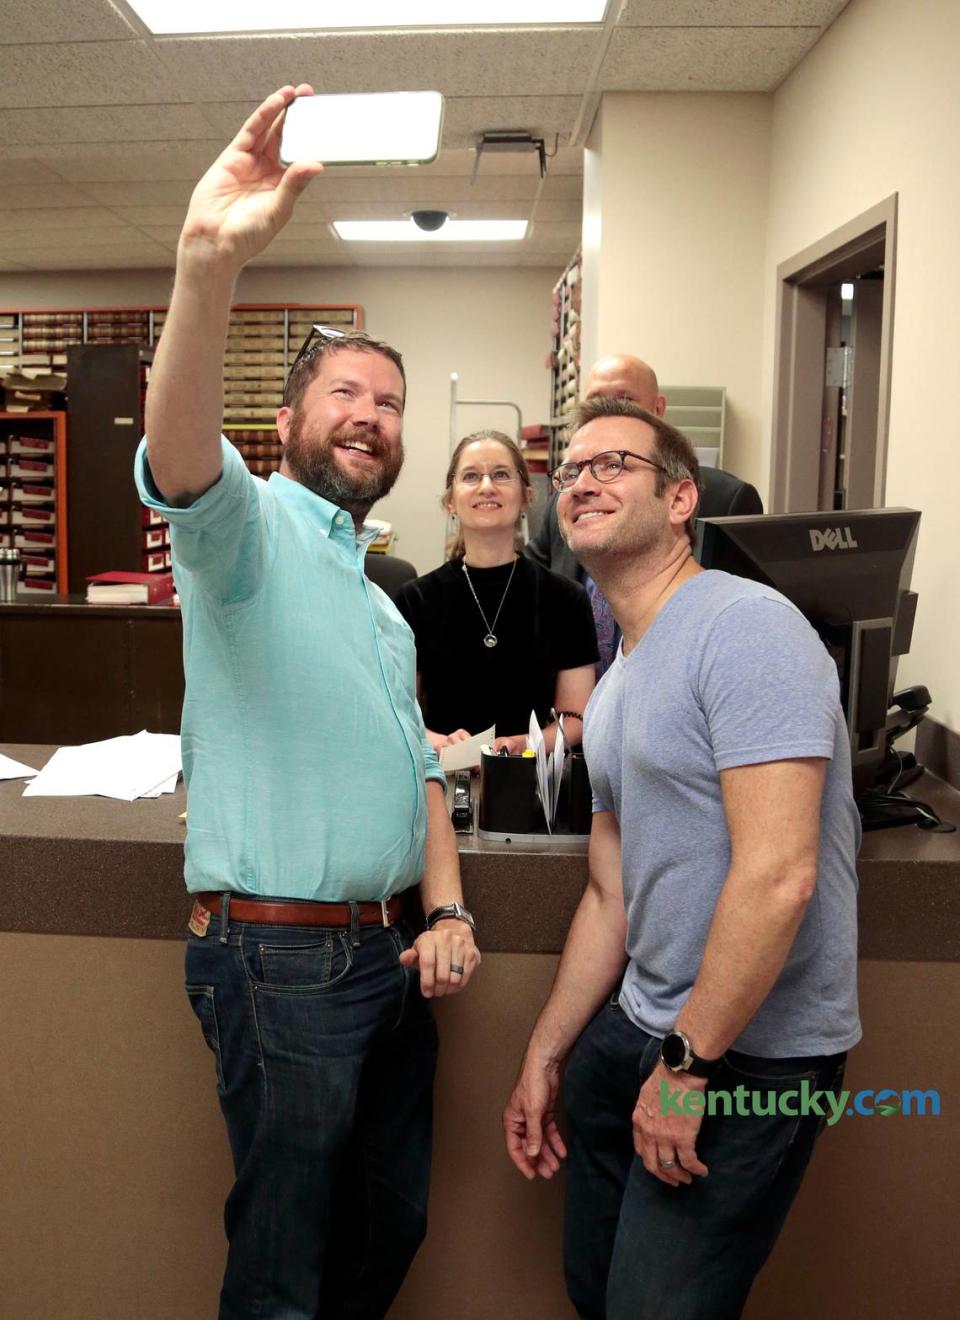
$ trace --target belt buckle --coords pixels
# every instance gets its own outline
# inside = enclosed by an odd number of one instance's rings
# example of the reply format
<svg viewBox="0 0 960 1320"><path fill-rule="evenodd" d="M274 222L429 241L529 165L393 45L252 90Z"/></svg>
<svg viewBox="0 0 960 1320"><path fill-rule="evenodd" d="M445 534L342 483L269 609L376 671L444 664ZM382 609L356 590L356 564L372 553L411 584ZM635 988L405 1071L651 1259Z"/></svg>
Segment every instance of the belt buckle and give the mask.
<svg viewBox="0 0 960 1320"><path fill-rule="evenodd" d="M389 919L388 910L388 900L383 897L380 901L382 920L382 924L384 928L388 928L391 924Z"/></svg>

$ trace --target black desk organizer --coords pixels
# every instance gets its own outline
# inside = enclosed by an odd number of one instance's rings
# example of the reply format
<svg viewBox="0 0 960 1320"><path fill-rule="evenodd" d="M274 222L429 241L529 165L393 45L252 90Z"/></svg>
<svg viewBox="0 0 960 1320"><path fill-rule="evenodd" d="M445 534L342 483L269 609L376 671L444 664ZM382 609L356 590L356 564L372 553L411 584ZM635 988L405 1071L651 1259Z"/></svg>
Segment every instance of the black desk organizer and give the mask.
<svg viewBox="0 0 960 1320"><path fill-rule="evenodd" d="M530 757L483 755L481 759L478 837L503 842L524 842L539 841L550 834L539 795L535 759ZM580 751L565 755L556 819L553 826L552 835L586 837L590 832L592 801L585 759Z"/></svg>

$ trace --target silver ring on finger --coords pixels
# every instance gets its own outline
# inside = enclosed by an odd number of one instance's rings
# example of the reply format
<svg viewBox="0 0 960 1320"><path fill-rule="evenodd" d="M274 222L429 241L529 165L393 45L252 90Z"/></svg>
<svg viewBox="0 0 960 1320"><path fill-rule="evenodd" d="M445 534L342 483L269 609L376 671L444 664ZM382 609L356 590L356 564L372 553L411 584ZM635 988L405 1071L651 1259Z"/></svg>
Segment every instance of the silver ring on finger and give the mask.
<svg viewBox="0 0 960 1320"><path fill-rule="evenodd" d="M662 1169L670 1169L676 1167L677 1161L674 1159L663 1160L658 1153L657 1160L658 1166Z"/></svg>
<svg viewBox="0 0 960 1320"><path fill-rule="evenodd" d="M465 970L463 965L450 963L450 973L462 976Z"/></svg>

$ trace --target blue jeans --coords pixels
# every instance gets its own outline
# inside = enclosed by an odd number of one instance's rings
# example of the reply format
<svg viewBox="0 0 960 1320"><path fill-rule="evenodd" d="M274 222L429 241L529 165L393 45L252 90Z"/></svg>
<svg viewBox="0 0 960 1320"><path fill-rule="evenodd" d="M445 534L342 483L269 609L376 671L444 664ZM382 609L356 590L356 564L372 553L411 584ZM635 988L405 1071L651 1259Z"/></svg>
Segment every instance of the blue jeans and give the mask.
<svg viewBox="0 0 960 1320"><path fill-rule="evenodd" d="M214 917L204 937L188 934L185 987L216 1061L217 1089L228 1132L236 1178L226 1204L225 1224L229 1250L219 1309L220 1320L376 1320L385 1315L425 1234L431 1150L432 1096L438 1040L430 1006L420 993L418 976L399 964L399 955L414 939L405 925L348 929L257 925L230 920L224 944L221 917Z"/></svg>
<svg viewBox="0 0 960 1320"><path fill-rule="evenodd" d="M641 1086L658 1062L660 1041L636 1027L616 1004L610 1003L586 1027L571 1055L563 1083L569 1135L569 1169L565 1226L565 1266L568 1293L582 1320L733 1320L740 1316L753 1280L770 1253L800 1184L823 1120L815 1115L800 1117L715 1114L703 1118L696 1149L710 1174L674 1189L650 1175L634 1152L631 1118ZM805 1077L812 1089L835 1090L841 1085L846 1055L766 1060L729 1051L711 1080L710 1089L783 1092L797 1088Z"/></svg>

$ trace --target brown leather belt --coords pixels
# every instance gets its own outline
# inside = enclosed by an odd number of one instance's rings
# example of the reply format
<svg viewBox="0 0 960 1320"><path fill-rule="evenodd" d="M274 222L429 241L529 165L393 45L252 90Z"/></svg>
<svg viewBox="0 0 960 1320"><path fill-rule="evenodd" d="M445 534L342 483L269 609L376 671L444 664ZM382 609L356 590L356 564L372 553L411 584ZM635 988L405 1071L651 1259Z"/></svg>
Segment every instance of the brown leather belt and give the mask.
<svg viewBox="0 0 960 1320"><path fill-rule="evenodd" d="M350 928L352 919L351 907L347 902L340 903L308 901L261 900L230 893L229 916L239 921L268 925L291 925L342 928ZM403 905L400 895L387 900L357 903L360 926L388 926L396 922L401 916ZM197 893L192 897L211 913L219 914L221 910L221 895L217 893Z"/></svg>

